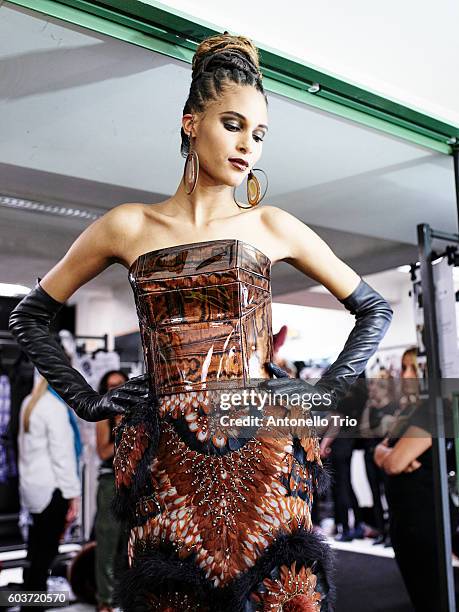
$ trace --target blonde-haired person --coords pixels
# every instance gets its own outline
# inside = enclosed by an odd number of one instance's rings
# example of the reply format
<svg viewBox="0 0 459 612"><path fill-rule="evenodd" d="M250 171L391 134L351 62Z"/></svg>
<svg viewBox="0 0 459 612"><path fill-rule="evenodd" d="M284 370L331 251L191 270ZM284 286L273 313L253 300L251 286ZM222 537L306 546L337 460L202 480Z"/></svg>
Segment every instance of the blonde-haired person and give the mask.
<svg viewBox="0 0 459 612"><path fill-rule="evenodd" d="M19 486L21 505L30 513L32 521L28 531L27 554L27 565L24 571L24 589L30 591L46 591L47 578L53 561L58 552L59 543L67 525L71 524L77 516L81 491L81 485L78 472L74 433L66 405L49 386L47 381L40 377L31 394L25 398L21 406L18 441L19 471Z"/></svg>
<svg viewBox="0 0 459 612"><path fill-rule="evenodd" d="M118 488L117 510L131 522L130 567L119 586L120 604L124 611L157 609L235 611L290 605L312 610L332 610L334 594L330 549L312 530L310 508L323 474L317 438L309 428L301 438L263 436L261 429L235 436L217 420L222 393L245 390L248 384L267 392L271 383L293 393L318 393L324 403L337 402L364 368L387 330L393 313L388 303L301 221L277 206L259 206L264 194L257 167L268 132L268 110L256 46L246 37L223 33L201 41L193 57L191 86L181 117L181 152L187 159L175 193L160 203L129 203L115 207L85 230L68 252L11 314L10 329L37 365L83 418L96 421L117 414L128 413L118 433L115 469ZM79 288L115 261L127 267L137 306L150 387L140 378L100 396L63 362L47 338L48 323L65 301ZM357 319L340 355L316 386L296 379L273 379L270 266L282 259L326 287ZM239 203L235 190L247 179L248 204Z"/></svg>

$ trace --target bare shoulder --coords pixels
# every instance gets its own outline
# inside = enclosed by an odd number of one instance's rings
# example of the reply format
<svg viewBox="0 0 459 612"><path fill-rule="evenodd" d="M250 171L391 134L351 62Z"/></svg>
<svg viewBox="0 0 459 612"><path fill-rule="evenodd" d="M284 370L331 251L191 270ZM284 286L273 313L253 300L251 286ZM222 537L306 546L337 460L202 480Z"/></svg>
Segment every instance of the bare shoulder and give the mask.
<svg viewBox="0 0 459 612"><path fill-rule="evenodd" d="M260 208L260 220L264 228L275 241L282 245L283 260L294 260L298 253L298 248L304 249L304 240L307 238L311 239L315 237L320 240L317 234L307 225L302 221L287 211L279 207L270 205L266 205Z"/></svg>
<svg viewBox="0 0 459 612"><path fill-rule="evenodd" d="M142 226L144 204L122 204L111 209L85 229L76 239L65 254L45 276L40 283L43 289L58 301L65 302L77 289L90 280L94 278L107 267L114 263L125 263L126 256L135 241L137 233Z"/></svg>
<svg viewBox="0 0 459 612"><path fill-rule="evenodd" d="M296 217L287 211L279 207L270 205L266 205L260 209L261 216L264 222L279 232L283 232L283 224L291 225L298 225L307 226ZM280 222L282 226L278 226Z"/></svg>
<svg viewBox="0 0 459 612"><path fill-rule="evenodd" d="M145 211L146 205L139 203L124 203L116 206L111 209L101 217L100 221L101 225L101 230L107 231L120 238L131 235L134 237L136 233L142 225L145 218Z"/></svg>
<svg viewBox="0 0 459 612"><path fill-rule="evenodd" d="M124 203L116 206L106 213L100 220L102 224L99 230L102 239L111 245L113 249L112 256L113 260L129 268L130 262L137 250L137 245L143 241L146 231L147 224L153 228L155 211L158 205L154 204L132 203Z"/></svg>

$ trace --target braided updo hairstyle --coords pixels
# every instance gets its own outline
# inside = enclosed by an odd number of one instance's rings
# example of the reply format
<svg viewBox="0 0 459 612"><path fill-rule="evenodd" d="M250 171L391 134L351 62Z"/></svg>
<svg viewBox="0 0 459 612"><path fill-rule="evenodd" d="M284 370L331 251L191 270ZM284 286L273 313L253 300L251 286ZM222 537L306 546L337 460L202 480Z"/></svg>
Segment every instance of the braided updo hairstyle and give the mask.
<svg viewBox="0 0 459 612"><path fill-rule="evenodd" d="M188 97L183 110L183 115L203 111L209 101L215 101L229 83L252 86L262 93L268 105L267 98L262 83L262 75L259 68L259 58L258 51L250 39L243 36L234 36L226 32L206 38L200 43L195 52L192 63L192 81ZM182 126L181 131L181 153L183 157L187 156L189 149L189 138Z"/></svg>

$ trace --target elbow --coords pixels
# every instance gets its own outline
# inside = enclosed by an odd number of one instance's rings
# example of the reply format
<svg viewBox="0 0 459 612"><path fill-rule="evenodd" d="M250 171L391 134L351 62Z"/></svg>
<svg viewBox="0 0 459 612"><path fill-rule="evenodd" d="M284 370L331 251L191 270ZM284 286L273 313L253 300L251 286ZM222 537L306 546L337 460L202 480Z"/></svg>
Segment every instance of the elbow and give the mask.
<svg viewBox="0 0 459 612"><path fill-rule="evenodd" d="M15 337L17 337L18 327L21 323L23 319L22 318L20 310L17 309L19 305L14 308L9 317L8 324L8 328L11 334Z"/></svg>
<svg viewBox="0 0 459 612"><path fill-rule="evenodd" d="M379 312L384 316L388 323L389 324L391 323L393 316L394 312L388 301L383 298L383 302L379 308Z"/></svg>
<svg viewBox="0 0 459 612"><path fill-rule="evenodd" d="M38 322L31 311L30 313L27 305L29 296L25 296L15 307L10 314L8 321L8 328L10 332L21 345L23 344L23 339L24 335L27 335L28 331L36 329Z"/></svg>
<svg viewBox="0 0 459 612"><path fill-rule="evenodd" d="M380 334L380 340L384 337L389 328L392 321L394 312L391 306L387 300L378 294L379 298L373 303L371 310L368 314L373 321Z"/></svg>
<svg viewBox="0 0 459 612"><path fill-rule="evenodd" d="M376 310L376 316L378 317L380 324L381 335L381 339L384 337L388 330L392 321L393 315L393 310L388 302L382 297L382 302Z"/></svg>
<svg viewBox="0 0 459 612"><path fill-rule="evenodd" d="M371 309L372 313L377 316L382 320L386 322L387 328L392 320L394 312L388 300L375 291L375 298L372 304Z"/></svg>
<svg viewBox="0 0 459 612"><path fill-rule="evenodd" d="M388 301L372 287L362 279L358 286L350 296L340 301L347 309L359 319L365 319L369 316L372 320L375 317L389 325L393 316L393 310Z"/></svg>
<svg viewBox="0 0 459 612"><path fill-rule="evenodd" d="M390 304L386 299L381 296L381 301L380 310L384 312L389 319L392 319L393 315L393 310Z"/></svg>

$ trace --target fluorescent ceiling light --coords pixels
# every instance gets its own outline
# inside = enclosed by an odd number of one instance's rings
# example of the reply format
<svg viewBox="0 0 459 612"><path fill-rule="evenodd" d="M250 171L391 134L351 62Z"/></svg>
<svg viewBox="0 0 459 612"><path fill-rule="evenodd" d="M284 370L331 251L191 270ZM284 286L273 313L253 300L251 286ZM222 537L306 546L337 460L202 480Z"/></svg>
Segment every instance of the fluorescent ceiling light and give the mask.
<svg viewBox="0 0 459 612"><path fill-rule="evenodd" d="M102 216L102 212L98 213L93 211L81 208L50 204L7 196L0 195L0 207L24 210L32 212L36 212L51 215L70 217L74 217L91 220L92 221L97 219Z"/></svg>

